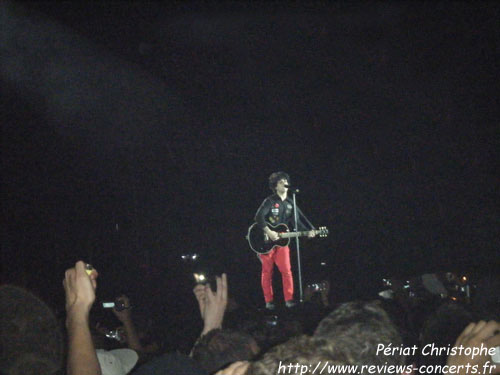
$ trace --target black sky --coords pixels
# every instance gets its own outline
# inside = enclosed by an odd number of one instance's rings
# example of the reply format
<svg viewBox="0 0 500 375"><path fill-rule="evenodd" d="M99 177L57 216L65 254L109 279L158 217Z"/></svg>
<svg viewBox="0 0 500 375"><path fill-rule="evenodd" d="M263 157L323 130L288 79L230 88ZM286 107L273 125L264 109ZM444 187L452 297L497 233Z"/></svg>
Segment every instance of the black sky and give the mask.
<svg viewBox="0 0 500 375"><path fill-rule="evenodd" d="M327 273L344 295L360 291L383 276L406 276L441 270L495 272L499 264L498 169L498 87L499 5L495 2L352 2L296 4L188 3L35 2L0 5L3 34L0 49L0 83L2 87L2 228L2 259L6 269L4 281L24 282L35 288L59 279L64 269L78 258L89 259L121 284L126 270L139 275L138 265L151 265L161 273L181 274L177 259L184 252L200 252L216 271L227 270L240 289L258 290L258 264L243 238L259 204L269 192L266 181L271 172L285 169L302 189L298 203L316 225L330 228L329 239L304 242L304 278L312 281L320 260L327 260Z"/></svg>

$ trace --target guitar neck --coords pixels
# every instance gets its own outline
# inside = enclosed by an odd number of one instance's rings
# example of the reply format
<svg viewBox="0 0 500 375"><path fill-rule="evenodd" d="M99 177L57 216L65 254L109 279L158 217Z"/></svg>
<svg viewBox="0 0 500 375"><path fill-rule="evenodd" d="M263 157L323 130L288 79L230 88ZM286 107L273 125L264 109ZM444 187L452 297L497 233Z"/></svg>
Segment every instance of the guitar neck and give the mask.
<svg viewBox="0 0 500 375"><path fill-rule="evenodd" d="M283 238L292 238L304 236L308 236L310 232L316 232L314 231L299 231L297 232L286 232L280 233L280 237Z"/></svg>

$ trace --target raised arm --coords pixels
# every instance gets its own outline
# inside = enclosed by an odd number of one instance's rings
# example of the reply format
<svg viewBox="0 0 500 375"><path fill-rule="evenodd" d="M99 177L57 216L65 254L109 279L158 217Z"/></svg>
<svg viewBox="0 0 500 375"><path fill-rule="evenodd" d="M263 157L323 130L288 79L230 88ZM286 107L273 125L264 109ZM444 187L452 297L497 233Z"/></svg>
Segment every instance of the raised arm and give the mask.
<svg viewBox="0 0 500 375"><path fill-rule="evenodd" d="M63 282L66 298L66 324L68 335L68 352L67 371L68 375L101 375L101 371L94 346L92 340L89 325L89 313L95 299L96 279L98 275L96 270L87 272L84 261L78 261L73 268L66 270L65 277Z"/></svg>
<svg viewBox="0 0 500 375"><path fill-rule="evenodd" d="M143 350L137 331L132 319L131 312L131 307L130 302L128 297L124 295L117 298L117 300L123 302L124 309L119 311L115 308L113 308L113 312L120 322L123 323L127 339L127 344L129 348L142 353Z"/></svg>
<svg viewBox="0 0 500 375"><path fill-rule="evenodd" d="M222 328L222 326L224 315L227 305L228 292L227 277L224 272L220 277L216 277L216 290L214 293L209 284L204 285L200 284L196 285L193 291L199 304L200 314L204 324L203 329L197 342L198 342L200 338L209 332L214 329Z"/></svg>

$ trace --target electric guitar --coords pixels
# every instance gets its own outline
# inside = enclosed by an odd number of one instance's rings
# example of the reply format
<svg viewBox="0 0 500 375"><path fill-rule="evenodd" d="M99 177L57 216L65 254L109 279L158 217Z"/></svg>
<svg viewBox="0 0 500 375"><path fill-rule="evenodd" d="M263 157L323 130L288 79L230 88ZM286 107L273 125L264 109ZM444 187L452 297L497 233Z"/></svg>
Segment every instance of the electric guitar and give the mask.
<svg viewBox="0 0 500 375"><path fill-rule="evenodd" d="M306 231L290 232L288 226L285 224L281 224L274 226L270 224L267 224L272 230L278 232L279 239L273 242L264 231L259 227L257 223L253 223L249 228L246 238L248 241L251 249L258 254L267 254L277 246L287 246L290 242L290 238L308 236L310 232L313 232L321 237L326 237L328 234L328 229L325 227L321 227L317 230Z"/></svg>

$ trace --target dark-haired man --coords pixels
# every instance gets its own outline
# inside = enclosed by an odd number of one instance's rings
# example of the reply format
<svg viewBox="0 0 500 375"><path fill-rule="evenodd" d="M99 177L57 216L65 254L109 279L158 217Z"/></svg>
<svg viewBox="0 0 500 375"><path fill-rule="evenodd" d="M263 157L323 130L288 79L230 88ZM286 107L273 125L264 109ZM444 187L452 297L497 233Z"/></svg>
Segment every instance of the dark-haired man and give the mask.
<svg viewBox="0 0 500 375"><path fill-rule="evenodd" d="M269 180L269 187L275 193L265 199L257 211L255 216L255 220L259 226L269 238L272 241L277 241L280 235L272 228L280 224L286 224L289 228L293 228L293 202L287 196L290 179L289 175L284 172L275 172L270 175ZM285 303L287 307L293 307L295 304L293 300L293 294L294 290L290 259L290 250L288 246L276 246L268 253L259 255L262 265L261 284L267 309L273 310L275 307L273 302L274 298L272 286L272 276L275 263L276 264L282 276L282 284ZM301 213L299 209L297 211L299 215L298 222L298 230L306 230L315 228L306 228L300 219ZM310 232L309 237L314 237L314 232Z"/></svg>

